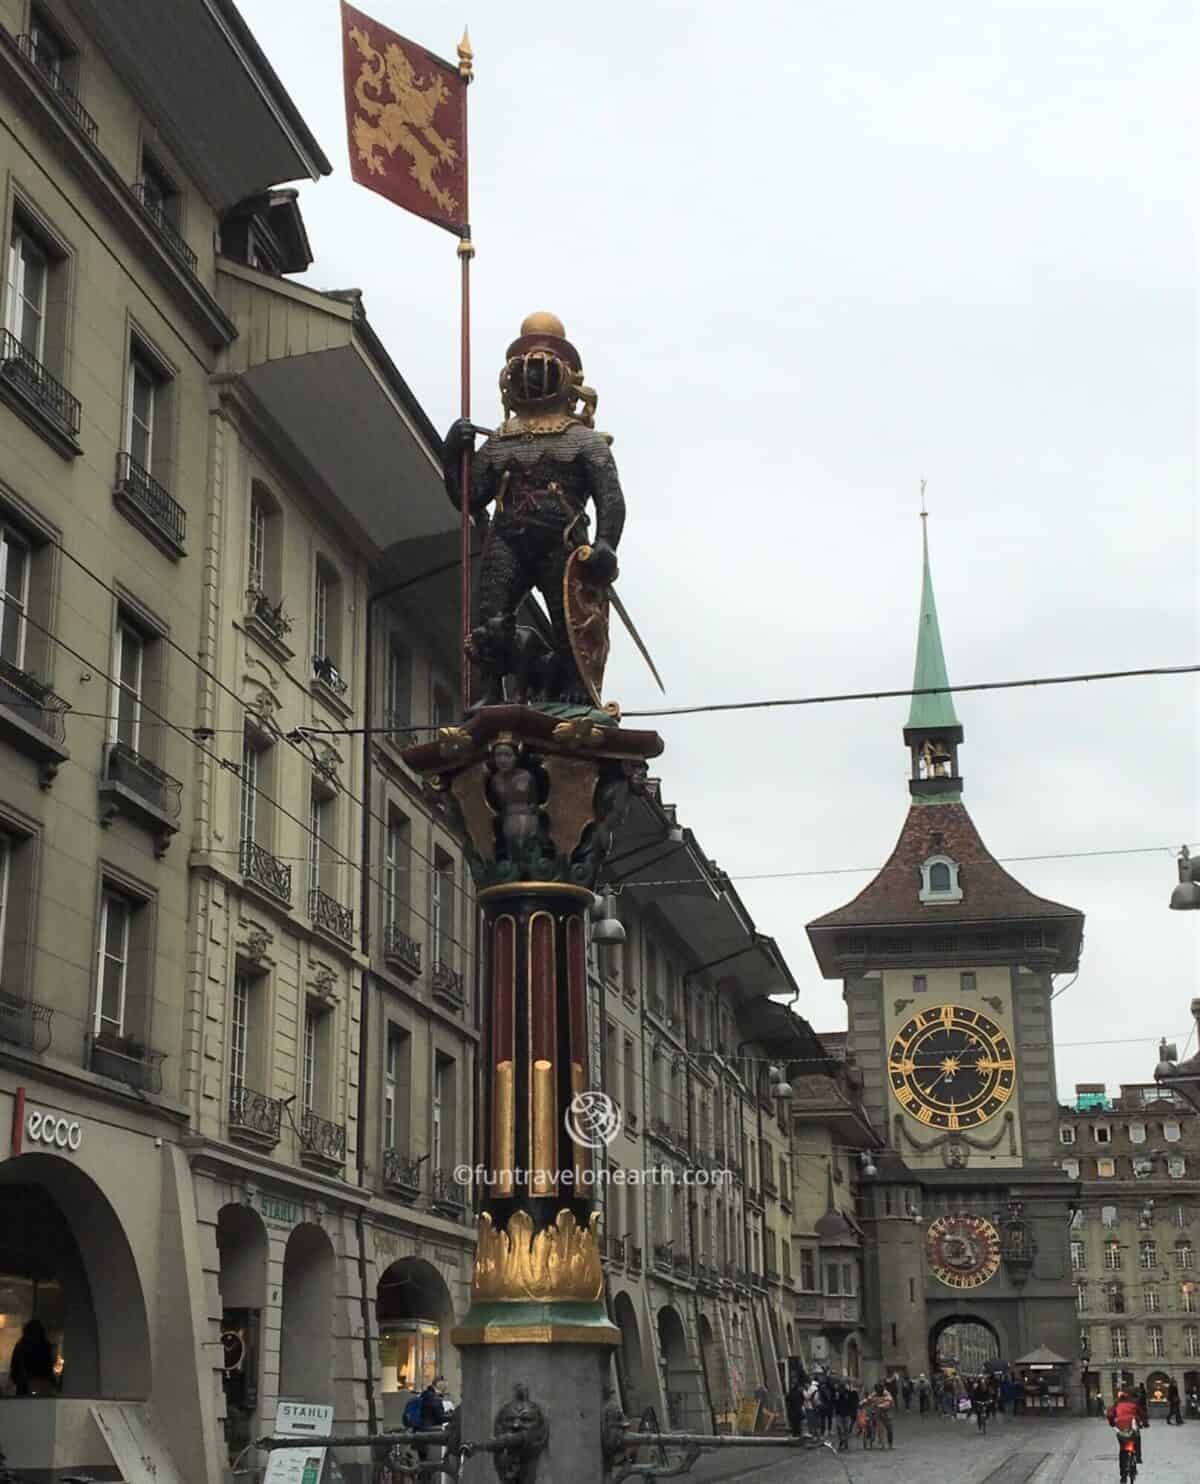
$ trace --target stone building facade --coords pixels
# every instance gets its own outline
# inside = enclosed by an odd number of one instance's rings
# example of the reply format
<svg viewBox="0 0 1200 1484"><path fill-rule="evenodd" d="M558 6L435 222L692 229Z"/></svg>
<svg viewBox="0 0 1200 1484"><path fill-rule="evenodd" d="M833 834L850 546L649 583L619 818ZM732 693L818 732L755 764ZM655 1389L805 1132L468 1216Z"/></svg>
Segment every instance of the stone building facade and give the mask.
<svg viewBox="0 0 1200 1484"><path fill-rule="evenodd" d="M1071 1225L1070 1252L1087 1392L1111 1400L1119 1386L1142 1384L1161 1406L1172 1378L1185 1394L1200 1390L1200 1275L1196 1250L1200 1242L1200 1114L1178 1094L1152 1084L1123 1084L1117 1097L1109 1098L1103 1085L1079 1084L1074 1105L1059 1107L1059 1162L1068 1178L1081 1182L1080 1201Z"/></svg>

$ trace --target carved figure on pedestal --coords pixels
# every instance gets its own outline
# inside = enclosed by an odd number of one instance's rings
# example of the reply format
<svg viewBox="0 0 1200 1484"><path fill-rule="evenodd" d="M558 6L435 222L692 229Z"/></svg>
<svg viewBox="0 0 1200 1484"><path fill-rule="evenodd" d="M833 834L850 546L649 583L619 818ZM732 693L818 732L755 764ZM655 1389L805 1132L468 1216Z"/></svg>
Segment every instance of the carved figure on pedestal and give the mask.
<svg viewBox="0 0 1200 1484"><path fill-rule="evenodd" d="M504 736L494 744L491 752L493 771L488 783L488 799L499 815L500 830L509 861L520 861L526 858L540 837L540 783L531 768L519 765L516 744Z"/></svg>

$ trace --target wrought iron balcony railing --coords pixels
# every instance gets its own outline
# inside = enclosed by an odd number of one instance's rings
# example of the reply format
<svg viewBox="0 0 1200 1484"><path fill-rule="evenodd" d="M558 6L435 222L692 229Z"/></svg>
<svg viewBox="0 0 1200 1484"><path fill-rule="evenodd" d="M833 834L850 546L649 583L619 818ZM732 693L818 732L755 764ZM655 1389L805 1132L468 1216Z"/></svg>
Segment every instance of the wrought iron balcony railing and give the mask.
<svg viewBox="0 0 1200 1484"><path fill-rule="evenodd" d="M0 1039L37 1053L47 1050L51 1043L53 1010L32 999L0 990Z"/></svg>
<svg viewBox="0 0 1200 1484"><path fill-rule="evenodd" d="M189 273L196 275L198 263L197 256L168 217L161 203L159 192L144 181L137 181L131 187L132 193L163 243Z"/></svg>
<svg viewBox="0 0 1200 1484"><path fill-rule="evenodd" d="M117 455L117 470L114 495L126 501L175 547L183 549L186 532L186 511L157 480L125 451Z"/></svg>
<svg viewBox="0 0 1200 1484"><path fill-rule="evenodd" d="M44 84L48 87L58 104L92 143L98 140L98 127L96 122L80 102L75 92L62 77L61 58L38 46L37 38L28 34L22 34L17 37L17 44L22 55L37 71Z"/></svg>
<svg viewBox="0 0 1200 1484"><path fill-rule="evenodd" d="M267 850L252 840L243 840L241 844L240 867L243 878L262 887L284 903L291 903L291 866L277 858Z"/></svg>
<svg viewBox="0 0 1200 1484"><path fill-rule="evenodd" d="M433 964L430 977L431 989L434 997L457 1009L462 1007L465 999L462 975L444 962L438 961Z"/></svg>
<svg viewBox="0 0 1200 1484"><path fill-rule="evenodd" d="M411 976L416 977L421 972L422 954L421 944L395 923L385 925L383 949L385 959Z"/></svg>
<svg viewBox="0 0 1200 1484"><path fill-rule="evenodd" d="M81 422L81 404L11 332L4 330L0 335L0 377L23 395L32 406L72 440L78 438Z"/></svg>
<svg viewBox="0 0 1200 1484"><path fill-rule="evenodd" d="M610 1261L621 1263L625 1261L625 1242L623 1238L601 1234L600 1239L601 1256Z"/></svg>
<svg viewBox="0 0 1200 1484"><path fill-rule="evenodd" d="M348 687L347 682L341 675L334 661L328 657L314 655L312 660L313 678L339 697L345 696Z"/></svg>
<svg viewBox="0 0 1200 1484"><path fill-rule="evenodd" d="M229 1102L229 1120L231 1131L248 1133L273 1145L279 1141L283 1109L283 1101L266 1095L236 1082L230 1089Z"/></svg>
<svg viewBox="0 0 1200 1484"><path fill-rule="evenodd" d="M414 1200L421 1191L421 1169L424 1159L411 1157L407 1151L389 1147L382 1152L382 1173L385 1186L410 1200Z"/></svg>
<svg viewBox="0 0 1200 1484"><path fill-rule="evenodd" d="M181 813L181 783L131 748L120 742L108 744L105 761L105 782L118 784L163 816L177 824Z"/></svg>
<svg viewBox="0 0 1200 1484"><path fill-rule="evenodd" d="M670 1270L673 1266L673 1243L654 1243L653 1248L654 1263L657 1268Z"/></svg>
<svg viewBox="0 0 1200 1484"><path fill-rule="evenodd" d="M165 1059L165 1053L149 1049L134 1037L102 1032L88 1037L88 1065L93 1072L121 1081L141 1091L156 1094L162 1091L162 1064Z"/></svg>
<svg viewBox="0 0 1200 1484"><path fill-rule="evenodd" d="M628 1265L631 1271L635 1273L641 1273L643 1264L643 1257L642 1248L636 1245L630 1244L628 1248Z"/></svg>
<svg viewBox="0 0 1200 1484"><path fill-rule="evenodd" d="M466 1189L455 1177L455 1171L451 1169L438 1169L433 1172L431 1186L431 1204L434 1209L455 1219L460 1219L465 1215L467 1207Z"/></svg>
<svg viewBox="0 0 1200 1484"><path fill-rule="evenodd" d="M318 889L314 889L309 891L309 914L314 926L347 943L353 942L353 910L343 906L330 896Z"/></svg>
<svg viewBox="0 0 1200 1484"><path fill-rule="evenodd" d="M0 658L0 707L6 708L29 726L46 735L51 741L61 744L65 738L65 714L70 708L66 701L31 675Z"/></svg>
<svg viewBox="0 0 1200 1484"><path fill-rule="evenodd" d="M305 1110L300 1119L300 1141L303 1152L331 1163L344 1164L346 1151L346 1128L321 1117L310 1110Z"/></svg>

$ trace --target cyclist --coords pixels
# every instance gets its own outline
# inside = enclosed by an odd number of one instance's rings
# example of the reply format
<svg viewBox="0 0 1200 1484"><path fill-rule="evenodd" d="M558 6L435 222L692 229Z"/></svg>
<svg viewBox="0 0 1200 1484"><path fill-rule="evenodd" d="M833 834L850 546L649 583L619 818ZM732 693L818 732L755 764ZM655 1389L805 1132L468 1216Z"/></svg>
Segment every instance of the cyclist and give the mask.
<svg viewBox="0 0 1200 1484"><path fill-rule="evenodd" d="M1139 1409L1137 1401L1128 1391L1123 1390L1118 1393L1116 1401L1107 1411L1106 1418L1110 1425L1117 1430L1119 1442L1119 1461L1124 1479L1124 1463L1120 1448L1120 1442L1132 1433L1135 1439L1137 1462L1141 1464L1141 1433L1139 1419Z"/></svg>

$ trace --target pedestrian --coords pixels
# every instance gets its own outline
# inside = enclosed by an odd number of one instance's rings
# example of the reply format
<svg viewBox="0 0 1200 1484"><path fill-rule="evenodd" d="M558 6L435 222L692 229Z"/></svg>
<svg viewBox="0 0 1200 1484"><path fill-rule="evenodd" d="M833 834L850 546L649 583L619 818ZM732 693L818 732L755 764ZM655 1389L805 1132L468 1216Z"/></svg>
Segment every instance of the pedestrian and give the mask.
<svg viewBox="0 0 1200 1484"><path fill-rule="evenodd" d="M875 1410L879 1425L884 1429L887 1439L887 1447L890 1451L894 1445L893 1422L893 1412L895 1401L889 1389L882 1382L877 1385L874 1401Z"/></svg>
<svg viewBox="0 0 1200 1484"><path fill-rule="evenodd" d="M843 1382L836 1390L834 1402L837 1430L837 1451L848 1451L849 1440L859 1409L859 1399L857 1390Z"/></svg>
<svg viewBox="0 0 1200 1484"><path fill-rule="evenodd" d="M804 1397L805 1422L809 1432L815 1437L818 1433L820 1418L820 1385L817 1378L813 1377L805 1388Z"/></svg>
<svg viewBox="0 0 1200 1484"><path fill-rule="evenodd" d="M438 1375L421 1394L419 1400L419 1431L430 1431L442 1427L446 1419L446 1407L443 1399L446 1391L446 1381L444 1375ZM427 1459L427 1445L419 1445L416 1450L422 1462Z"/></svg>
<svg viewBox="0 0 1200 1484"><path fill-rule="evenodd" d="M972 1393L972 1404L976 1419L978 1433L986 1433L986 1426L992 1403L991 1393L987 1383L983 1378L979 1378Z"/></svg>
<svg viewBox="0 0 1200 1484"><path fill-rule="evenodd" d="M1173 1423L1183 1426L1183 1419L1181 1411L1181 1398L1179 1388L1173 1377L1169 1382L1168 1393L1168 1407L1167 1426Z"/></svg>
<svg viewBox="0 0 1200 1484"><path fill-rule="evenodd" d="M915 1389L913 1379L907 1375L902 1379L902 1391L905 1411L911 1411L913 1399Z"/></svg>
<svg viewBox="0 0 1200 1484"><path fill-rule="evenodd" d="M900 1398L900 1379L898 1371L894 1370L892 1374L888 1379L886 1385L894 1406L898 1405Z"/></svg>
<svg viewBox="0 0 1200 1484"><path fill-rule="evenodd" d="M1138 1383L1135 1398L1138 1410L1140 1428L1145 1431L1150 1425L1148 1410L1148 1394L1144 1383Z"/></svg>
<svg viewBox="0 0 1200 1484"><path fill-rule="evenodd" d="M800 1436L804 1434L805 1410L805 1388L803 1372L799 1372L794 1377L785 1399L786 1416L790 1433L794 1436Z"/></svg>
<svg viewBox="0 0 1200 1484"><path fill-rule="evenodd" d="M55 1353L40 1319L32 1318L23 1327L21 1339L17 1341L11 1356L10 1379L18 1397L51 1397L56 1390L54 1373Z"/></svg>

